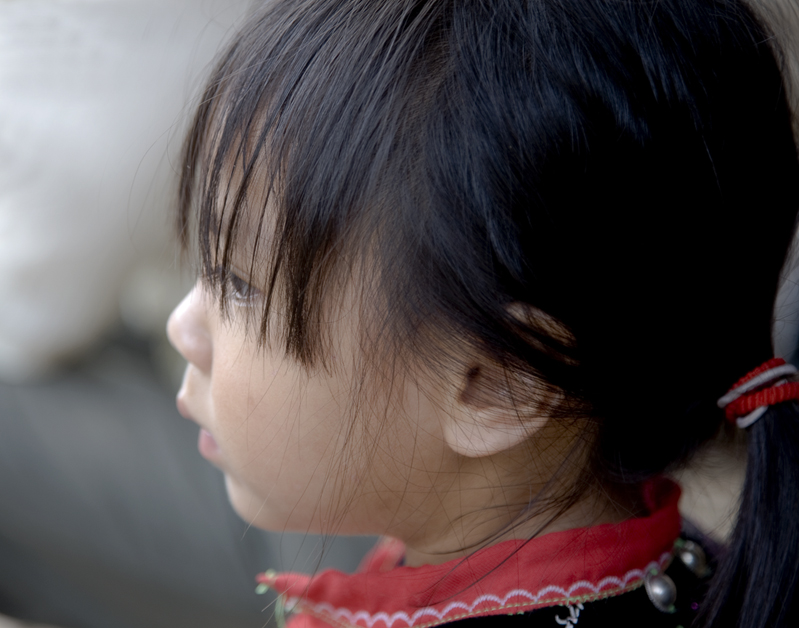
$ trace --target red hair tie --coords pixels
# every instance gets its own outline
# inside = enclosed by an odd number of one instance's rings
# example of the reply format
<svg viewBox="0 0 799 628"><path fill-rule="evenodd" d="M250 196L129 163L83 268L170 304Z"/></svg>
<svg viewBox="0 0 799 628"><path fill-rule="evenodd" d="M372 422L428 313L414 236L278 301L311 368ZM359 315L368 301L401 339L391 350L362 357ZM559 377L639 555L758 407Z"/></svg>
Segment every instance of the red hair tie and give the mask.
<svg viewBox="0 0 799 628"><path fill-rule="evenodd" d="M772 358L747 374L736 383L729 392L718 400L718 406L725 410L725 419L741 428L750 427L765 413L769 406L791 400L799 400L799 382L787 382L786 378L797 373L797 368L780 358Z"/></svg>

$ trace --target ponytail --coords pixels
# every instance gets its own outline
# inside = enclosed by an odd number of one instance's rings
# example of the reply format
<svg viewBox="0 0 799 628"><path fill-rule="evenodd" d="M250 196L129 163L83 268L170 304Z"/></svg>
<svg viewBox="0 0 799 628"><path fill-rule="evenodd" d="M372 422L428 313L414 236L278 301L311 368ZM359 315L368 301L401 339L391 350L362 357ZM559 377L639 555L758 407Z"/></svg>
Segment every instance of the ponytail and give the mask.
<svg viewBox="0 0 799 628"><path fill-rule="evenodd" d="M699 622L703 627L779 628L799 625L799 605L796 594L799 577L799 406L794 400L771 405L748 429L748 448L747 465L738 518L725 553L720 559L706 598L706 606ZM795 388L796 383L783 387L774 387L761 393L788 387Z"/></svg>

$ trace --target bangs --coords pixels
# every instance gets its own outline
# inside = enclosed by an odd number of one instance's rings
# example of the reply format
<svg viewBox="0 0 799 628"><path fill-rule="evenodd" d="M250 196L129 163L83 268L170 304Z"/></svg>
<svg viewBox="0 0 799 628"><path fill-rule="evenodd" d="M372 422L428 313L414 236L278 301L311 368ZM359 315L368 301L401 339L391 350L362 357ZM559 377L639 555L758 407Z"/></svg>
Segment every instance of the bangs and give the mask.
<svg viewBox="0 0 799 628"><path fill-rule="evenodd" d="M308 366L324 364L332 346L330 319L346 288L357 289L363 327L372 346L395 359L412 354L438 364L462 359L467 343L505 363L544 363L538 371L557 371L573 360L574 345L552 338L548 324L513 319L506 306L515 301L532 302L508 293L508 282L517 281L525 263L508 257L523 254L522 247L501 242L506 234L516 239L512 213L521 199L508 196L526 167L516 163L486 163L498 157L529 161L519 137L497 135L480 120L484 111L510 125L529 103L509 107L496 97L519 86L492 85L499 77L492 68L473 68L476 57L484 66L519 17L515 10L485 8L477 23L459 23L458 3L405 1L385 3L300 1L269 3L247 26L217 66L191 126L184 151L178 223L186 247L197 233L202 275L226 312L230 301L226 279L234 268L256 279L264 294L258 318L248 315L261 343L277 339L288 354ZM516 38L499 64L508 67L524 56L526 41ZM520 361L515 353L521 334L531 349ZM469 32L496 21L491 38ZM462 50L465 41L477 42L478 50Z"/></svg>
<svg viewBox="0 0 799 628"><path fill-rule="evenodd" d="M397 230L388 210L406 202L418 155L415 131L429 106L434 74L421 68L421 50L427 51L424 63L430 65L429 43L436 20L425 14L437 10L433 5L411 12L414 3L338 3L352 6L334 11L325 2L272 3L248 25L218 65L200 104L185 145L179 207L179 228L185 249L197 233L202 277L213 290L224 312L229 309L230 297L226 279L234 268L252 278L265 295L257 324L260 342L271 336L272 321L281 320L279 339L287 352L308 366L325 357L324 310L339 296L355 265L363 270L364 287L374 285L380 273L363 259L377 247L387 254L379 234ZM341 36L356 12L361 23L368 25L359 37Z"/></svg>

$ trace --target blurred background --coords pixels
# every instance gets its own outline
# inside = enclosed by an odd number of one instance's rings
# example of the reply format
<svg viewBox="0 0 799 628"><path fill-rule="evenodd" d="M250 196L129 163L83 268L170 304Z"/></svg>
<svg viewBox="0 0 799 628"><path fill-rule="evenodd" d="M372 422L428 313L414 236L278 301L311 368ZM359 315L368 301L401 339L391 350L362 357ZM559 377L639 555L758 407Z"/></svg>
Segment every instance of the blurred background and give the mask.
<svg viewBox="0 0 799 628"><path fill-rule="evenodd" d="M197 427L178 416L173 403L183 365L164 337L165 318L193 281L191 269L181 268L171 223L177 159L184 130L214 55L252 8L251 0L0 0L0 614L31 622L78 628L183 628L255 628L271 621L270 598L254 595L254 574L269 568L307 570L329 565L352 570L371 541L360 539L324 540L314 537L270 534L247 527L228 506L221 475L196 453ZM683 506L705 529L722 539L728 527L743 467L737 444L718 445L682 476L688 486ZM795 359L799 330L797 272L789 271L779 302L777 330L778 354Z"/></svg>
<svg viewBox="0 0 799 628"><path fill-rule="evenodd" d="M193 281L191 269L180 267L171 218L175 192L175 168L185 126L215 54L251 8L249 0L0 0L0 613L32 621L77 628L202 627L258 628L271 620L270 598L255 595L255 574L269 568L314 570L322 553L325 563L352 570L369 542L349 540L324 546L321 539L269 534L248 527L229 508L221 474L197 454L197 427L178 416L174 401L184 363L165 341L166 318Z"/></svg>

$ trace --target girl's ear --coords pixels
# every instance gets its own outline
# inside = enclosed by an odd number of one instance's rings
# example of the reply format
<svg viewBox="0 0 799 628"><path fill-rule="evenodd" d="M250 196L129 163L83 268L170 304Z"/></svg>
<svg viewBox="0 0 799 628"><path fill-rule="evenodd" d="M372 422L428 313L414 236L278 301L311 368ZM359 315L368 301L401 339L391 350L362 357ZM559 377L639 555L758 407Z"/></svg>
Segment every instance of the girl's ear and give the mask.
<svg viewBox="0 0 799 628"><path fill-rule="evenodd" d="M455 452L465 456L478 457L493 455L519 445L544 427L556 406L564 400L561 393L530 375L504 367L489 357L479 356L473 358L466 372L456 376L450 405L452 412L445 419L444 434L447 445ZM524 327L536 329L567 347L575 342L572 334L561 322L538 308L518 302L507 305L506 312ZM552 352L552 348L541 343L532 336L524 338L543 352ZM558 358L568 363L570 357L556 353Z"/></svg>
<svg viewBox="0 0 799 628"><path fill-rule="evenodd" d="M459 377L449 405L450 411L445 413L443 431L445 443L455 453L469 457L481 457L490 456L513 448L531 437L548 422L547 410L553 403L537 403L530 400L536 384L507 371L500 366L487 359L481 363L473 363L466 373Z"/></svg>

